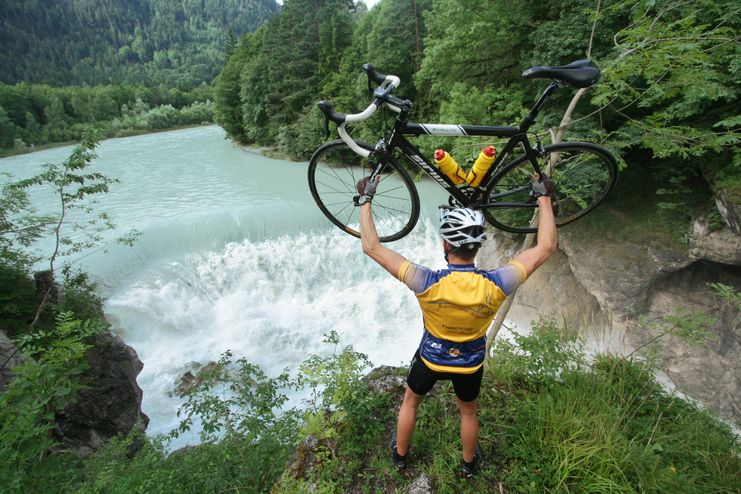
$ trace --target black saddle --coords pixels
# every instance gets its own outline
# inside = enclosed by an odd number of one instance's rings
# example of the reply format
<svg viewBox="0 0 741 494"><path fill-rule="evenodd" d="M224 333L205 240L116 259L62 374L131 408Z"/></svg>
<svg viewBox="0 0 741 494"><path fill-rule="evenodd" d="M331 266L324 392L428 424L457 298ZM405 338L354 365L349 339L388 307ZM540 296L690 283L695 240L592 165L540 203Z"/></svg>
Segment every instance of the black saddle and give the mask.
<svg viewBox="0 0 741 494"><path fill-rule="evenodd" d="M554 79L578 88L583 88L588 87L596 83L600 75L600 69L590 60L585 59L573 62L567 65L554 67L548 66L538 66L527 69L522 75L525 79L541 78Z"/></svg>

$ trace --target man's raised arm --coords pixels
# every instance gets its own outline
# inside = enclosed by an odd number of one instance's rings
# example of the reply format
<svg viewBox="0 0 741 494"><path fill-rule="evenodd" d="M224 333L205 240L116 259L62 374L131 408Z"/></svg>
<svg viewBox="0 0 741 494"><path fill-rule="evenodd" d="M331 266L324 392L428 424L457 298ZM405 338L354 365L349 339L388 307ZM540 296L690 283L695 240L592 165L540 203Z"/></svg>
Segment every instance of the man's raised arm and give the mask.
<svg viewBox="0 0 741 494"><path fill-rule="evenodd" d="M400 269L406 259L395 251L386 247L380 242L374 222L372 211L372 200L377 187L378 181L369 182L367 176L358 183L359 200L361 201L360 210L360 230L363 252L380 265L396 278Z"/></svg>
<svg viewBox="0 0 741 494"><path fill-rule="evenodd" d="M523 251L516 256L513 260L522 264L525 267L528 277L553 254L557 251L557 237L555 221L550 195L554 190L553 184L547 176L543 180L534 182L533 189L535 193L539 195L537 199L539 208L539 221L536 246Z"/></svg>

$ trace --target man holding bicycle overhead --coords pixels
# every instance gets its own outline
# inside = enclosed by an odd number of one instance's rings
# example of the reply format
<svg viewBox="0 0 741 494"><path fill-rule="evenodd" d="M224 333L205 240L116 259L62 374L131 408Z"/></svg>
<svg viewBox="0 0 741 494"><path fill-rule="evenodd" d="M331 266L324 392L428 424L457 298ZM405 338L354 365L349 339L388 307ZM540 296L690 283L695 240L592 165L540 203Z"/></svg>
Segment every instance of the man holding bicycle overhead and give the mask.
<svg viewBox="0 0 741 494"><path fill-rule="evenodd" d="M469 477L477 472L481 459L478 438L477 400L482 379L485 354L486 333L498 309L506 297L555 252L557 247L556 227L550 196L555 187L548 176L532 181L532 194L538 198L539 220L537 245L518 254L511 262L492 271L479 270L474 264L475 255L485 239L483 214L479 211L463 208L442 210L440 232L443 239L443 250L449 267L437 271L412 263L380 242L373 219L372 202L378 182L367 177L358 182L355 203L360 206L360 232L363 252L414 291L423 313L424 333L420 345L413 358L407 378L407 385L398 418L396 435L391 441L391 455L398 469L407 467L409 446L416 422L416 411L424 396L438 380L451 380L458 400L461 416L461 438L463 450L462 476Z"/></svg>

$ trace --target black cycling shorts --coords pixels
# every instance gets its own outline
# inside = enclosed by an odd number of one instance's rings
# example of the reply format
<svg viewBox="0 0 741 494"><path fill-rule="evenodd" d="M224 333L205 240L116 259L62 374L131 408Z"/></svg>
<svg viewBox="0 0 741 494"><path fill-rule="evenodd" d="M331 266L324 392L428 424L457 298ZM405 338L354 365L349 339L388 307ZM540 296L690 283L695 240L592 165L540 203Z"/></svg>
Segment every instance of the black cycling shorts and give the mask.
<svg viewBox="0 0 741 494"><path fill-rule="evenodd" d="M435 383L439 380L451 380L454 388L455 393L459 400L466 402L472 402L478 397L482 380L483 372L483 366L473 373L465 374L433 371L420 359L419 350L414 355L407 378L407 384L412 391L419 395L424 395L431 390Z"/></svg>

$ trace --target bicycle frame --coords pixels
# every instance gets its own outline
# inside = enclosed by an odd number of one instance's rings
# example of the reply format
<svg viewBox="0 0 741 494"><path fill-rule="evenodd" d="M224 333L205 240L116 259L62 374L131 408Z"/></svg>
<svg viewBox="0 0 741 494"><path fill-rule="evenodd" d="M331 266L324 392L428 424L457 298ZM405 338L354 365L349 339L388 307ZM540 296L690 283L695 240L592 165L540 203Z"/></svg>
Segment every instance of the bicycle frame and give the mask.
<svg viewBox="0 0 741 494"><path fill-rule="evenodd" d="M483 204L481 200L483 193L493 180L496 172L518 145L522 146L533 167L533 173L541 174L537 159L540 150L534 149L526 134L550 95L562 84L554 80L545 90L518 127L500 126L436 124L407 122L411 108L396 108L390 105L393 110L399 113L389 138L379 142L371 156L371 162L375 157L381 165L391 154L394 149L399 149L407 158L421 169L432 179L445 189L448 194L462 206L477 209L488 207L531 207L520 203L499 202ZM431 164L424 156L405 136L415 136L467 137L482 136L501 137L509 139L483 178L481 184L478 188L456 185L437 167ZM371 176L374 177L383 171L383 167L379 165Z"/></svg>

